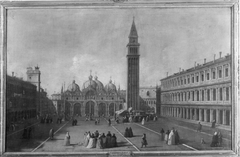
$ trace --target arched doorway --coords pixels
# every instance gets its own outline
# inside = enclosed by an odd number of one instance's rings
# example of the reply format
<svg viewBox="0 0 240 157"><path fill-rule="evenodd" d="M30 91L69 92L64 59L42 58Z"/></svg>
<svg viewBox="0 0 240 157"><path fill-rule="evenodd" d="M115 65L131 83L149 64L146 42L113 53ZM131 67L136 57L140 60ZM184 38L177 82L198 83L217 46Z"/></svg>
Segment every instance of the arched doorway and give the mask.
<svg viewBox="0 0 240 157"><path fill-rule="evenodd" d="M92 101L90 101L86 103L85 112L86 115L90 115L93 116L94 114L94 102Z"/></svg>
<svg viewBox="0 0 240 157"><path fill-rule="evenodd" d="M109 106L109 114L110 116L114 116L114 104L112 102Z"/></svg>
<svg viewBox="0 0 240 157"><path fill-rule="evenodd" d="M70 110L71 104L69 102L65 102L65 115L70 116Z"/></svg>
<svg viewBox="0 0 240 157"><path fill-rule="evenodd" d="M106 104L102 103L100 103L98 107L98 115L101 116L105 116L106 112Z"/></svg>
<svg viewBox="0 0 240 157"><path fill-rule="evenodd" d="M81 116L81 104L77 103L75 104L74 105L74 115L78 115Z"/></svg>

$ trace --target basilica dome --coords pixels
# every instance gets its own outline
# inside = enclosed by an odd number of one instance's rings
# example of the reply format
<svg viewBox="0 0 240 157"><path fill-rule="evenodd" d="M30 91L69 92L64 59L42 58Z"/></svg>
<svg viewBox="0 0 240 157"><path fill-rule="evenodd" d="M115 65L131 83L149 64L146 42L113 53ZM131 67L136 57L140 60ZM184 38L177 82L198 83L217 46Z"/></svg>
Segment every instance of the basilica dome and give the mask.
<svg viewBox="0 0 240 157"><path fill-rule="evenodd" d="M95 80L94 80L97 84L97 89L99 90L103 90L104 88L103 84L99 81L97 76L95 76Z"/></svg>
<svg viewBox="0 0 240 157"><path fill-rule="evenodd" d="M97 87L97 83L93 80L92 79L92 75L90 75L89 78L90 79L83 84L83 89L90 88L96 89Z"/></svg>
<svg viewBox="0 0 240 157"><path fill-rule="evenodd" d="M69 85L67 90L71 92L75 92L80 91L80 90L79 86L75 83L75 80L73 80L73 83Z"/></svg>
<svg viewBox="0 0 240 157"><path fill-rule="evenodd" d="M108 92L116 92L116 87L112 82L112 80L110 80L108 84L105 86L105 90Z"/></svg>

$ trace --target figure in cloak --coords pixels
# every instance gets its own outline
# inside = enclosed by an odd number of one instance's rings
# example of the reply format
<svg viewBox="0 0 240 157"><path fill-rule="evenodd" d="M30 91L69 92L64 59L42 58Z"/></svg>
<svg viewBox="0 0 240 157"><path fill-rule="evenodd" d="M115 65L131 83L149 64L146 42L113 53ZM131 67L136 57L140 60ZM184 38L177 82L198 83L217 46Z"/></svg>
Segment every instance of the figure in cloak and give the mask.
<svg viewBox="0 0 240 157"><path fill-rule="evenodd" d="M111 143L112 147L117 147L117 139L114 133L111 138Z"/></svg>
<svg viewBox="0 0 240 157"><path fill-rule="evenodd" d="M107 147L107 140L105 134L103 132L102 138L103 146L102 144L103 148L103 149Z"/></svg>
<svg viewBox="0 0 240 157"><path fill-rule="evenodd" d="M124 137L129 137L129 131L128 126L125 130L124 135Z"/></svg>
<svg viewBox="0 0 240 157"><path fill-rule="evenodd" d="M70 135L68 131L65 136L65 146L69 146L70 144Z"/></svg>
<svg viewBox="0 0 240 157"><path fill-rule="evenodd" d="M142 143L141 148L144 146L146 147L148 145L146 137L146 136L145 132L142 137L141 145Z"/></svg>
<svg viewBox="0 0 240 157"><path fill-rule="evenodd" d="M198 123L197 132L201 132L202 128L202 126L200 122Z"/></svg>
<svg viewBox="0 0 240 157"><path fill-rule="evenodd" d="M107 148L111 148L112 147L111 138L112 135L111 134L109 130L108 133L106 137L106 144Z"/></svg>
<svg viewBox="0 0 240 157"><path fill-rule="evenodd" d="M54 137L54 129L52 127L49 132L49 137L52 141Z"/></svg>
<svg viewBox="0 0 240 157"><path fill-rule="evenodd" d="M171 130L170 134L169 135L168 141L168 145L175 145L175 137L174 130Z"/></svg>
<svg viewBox="0 0 240 157"><path fill-rule="evenodd" d="M133 132L131 127L128 129L129 133L129 137L133 137Z"/></svg>
<svg viewBox="0 0 240 157"><path fill-rule="evenodd" d="M221 147L222 145L222 136L221 132L218 132L218 146Z"/></svg>
<svg viewBox="0 0 240 157"><path fill-rule="evenodd" d="M164 132L165 132L163 128L162 128L160 132L161 133L160 138L161 141L164 141Z"/></svg>
<svg viewBox="0 0 240 157"><path fill-rule="evenodd" d="M180 144L180 138L177 130L175 130L175 144Z"/></svg>
<svg viewBox="0 0 240 157"><path fill-rule="evenodd" d="M218 136L217 132L215 132L212 138L212 141L210 146L212 147L216 147L218 143Z"/></svg>

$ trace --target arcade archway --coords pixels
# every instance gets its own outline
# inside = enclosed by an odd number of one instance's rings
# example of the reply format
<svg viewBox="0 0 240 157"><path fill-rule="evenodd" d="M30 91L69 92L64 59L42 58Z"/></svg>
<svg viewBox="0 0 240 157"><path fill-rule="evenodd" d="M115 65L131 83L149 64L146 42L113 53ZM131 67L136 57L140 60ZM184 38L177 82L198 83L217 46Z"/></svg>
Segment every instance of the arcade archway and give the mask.
<svg viewBox="0 0 240 157"><path fill-rule="evenodd" d="M90 101L86 103L85 112L86 115L89 115L94 116L94 107L95 103L92 101Z"/></svg>
<svg viewBox="0 0 240 157"><path fill-rule="evenodd" d="M77 103L75 104L74 105L74 115L78 115L81 116L81 104Z"/></svg>
<svg viewBox="0 0 240 157"><path fill-rule="evenodd" d="M110 116L114 116L114 104L112 102L109 106L109 114Z"/></svg>
<svg viewBox="0 0 240 157"><path fill-rule="evenodd" d="M100 103L98 107L98 115L101 116L105 116L106 112L106 104L102 103Z"/></svg>

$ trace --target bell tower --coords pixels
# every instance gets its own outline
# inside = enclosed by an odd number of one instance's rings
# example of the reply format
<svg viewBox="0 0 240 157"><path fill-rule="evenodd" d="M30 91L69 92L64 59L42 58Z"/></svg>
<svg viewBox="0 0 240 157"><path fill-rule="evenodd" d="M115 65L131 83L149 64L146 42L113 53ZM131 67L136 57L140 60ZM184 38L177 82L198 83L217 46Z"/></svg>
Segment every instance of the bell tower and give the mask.
<svg viewBox="0 0 240 157"><path fill-rule="evenodd" d="M129 36L129 43L127 44L128 52L126 57L127 57L127 98L127 106L128 108L132 107L133 110L139 110L139 56L140 58L139 52L139 48L140 44L138 42L138 37L137 30L135 25L134 18L133 19L133 20Z"/></svg>

